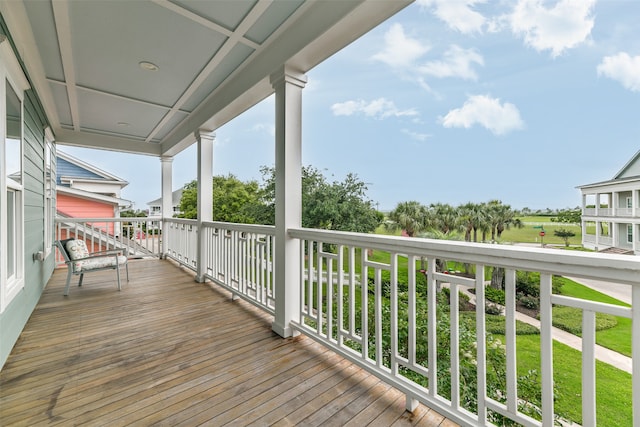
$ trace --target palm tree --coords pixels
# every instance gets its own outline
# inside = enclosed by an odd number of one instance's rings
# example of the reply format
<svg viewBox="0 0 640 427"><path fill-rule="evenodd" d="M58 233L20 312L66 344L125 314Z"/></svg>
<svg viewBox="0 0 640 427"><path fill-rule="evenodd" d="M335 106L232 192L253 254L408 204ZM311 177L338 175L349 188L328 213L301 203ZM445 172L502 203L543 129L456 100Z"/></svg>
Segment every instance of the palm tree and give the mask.
<svg viewBox="0 0 640 427"><path fill-rule="evenodd" d="M459 213L463 226L465 229L465 241L470 242L473 233L473 242L478 242L477 234L479 230L484 230L487 226L487 215L483 208L483 204L478 204L470 202L459 207Z"/></svg>
<svg viewBox="0 0 640 427"><path fill-rule="evenodd" d="M427 208L423 205L416 201L410 201L406 202L400 202L388 215L388 221L385 222L385 228L392 231L400 229L404 231L409 237L413 237L418 233L426 229L428 225L429 217Z"/></svg>

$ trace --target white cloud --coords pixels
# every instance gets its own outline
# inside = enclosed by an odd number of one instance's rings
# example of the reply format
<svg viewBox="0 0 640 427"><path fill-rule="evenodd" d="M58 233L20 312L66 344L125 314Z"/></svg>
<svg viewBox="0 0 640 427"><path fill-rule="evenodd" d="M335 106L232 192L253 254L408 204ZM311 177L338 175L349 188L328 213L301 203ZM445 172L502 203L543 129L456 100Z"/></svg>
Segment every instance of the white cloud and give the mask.
<svg viewBox="0 0 640 427"><path fill-rule="evenodd" d="M523 128L524 123L516 106L510 103L506 103L501 104L499 99L490 97L485 95L474 95L469 97L462 107L457 109L452 110L440 120L444 127L460 127L469 128L476 124L481 125L496 135L502 135L514 130Z"/></svg>
<svg viewBox="0 0 640 427"><path fill-rule="evenodd" d="M456 45L452 45L444 54L442 60L431 61L420 67L420 71L426 74L441 78L446 77L458 77L469 80L477 80L477 74L472 67L472 64L484 65L484 59L478 52L473 49L465 49Z"/></svg>
<svg viewBox="0 0 640 427"><path fill-rule="evenodd" d="M385 119L391 117L414 116L418 116L419 114L415 109L401 110L398 109L393 102L383 98L379 98L369 102L362 100L352 101L354 100L333 104L331 107L333 114L337 116L350 116L358 114L362 114L369 117L373 117L379 119Z"/></svg>
<svg viewBox="0 0 640 427"><path fill-rule="evenodd" d="M560 55L566 50L574 47L586 41L594 25L594 19L592 13L596 0L558 0L554 6L546 8L542 0L519 0L512 13L505 17L514 34L522 36L526 44L539 51L550 50L553 57Z"/></svg>
<svg viewBox="0 0 640 427"><path fill-rule="evenodd" d="M426 141L431 135L427 134L419 133L411 131L407 129L402 129L402 133L408 135L411 139L422 142Z"/></svg>
<svg viewBox="0 0 640 427"><path fill-rule="evenodd" d="M436 16L447 24L451 28L465 34L476 32L481 32L482 28L486 21L485 17L480 13L472 9L475 5L485 3L485 0L418 0L417 4L427 8L433 8Z"/></svg>
<svg viewBox="0 0 640 427"><path fill-rule="evenodd" d="M618 81L627 89L636 92L640 92L640 56L632 57L624 51L615 55L604 57L602 61L597 67L598 75L603 75L614 80Z"/></svg>
<svg viewBox="0 0 640 427"><path fill-rule="evenodd" d="M412 66L415 62L418 59L428 51L430 47L415 39L411 38L405 35L402 25L395 23L391 27L384 36L385 46L383 50L372 57L375 60L383 62L394 68L404 68Z"/></svg>

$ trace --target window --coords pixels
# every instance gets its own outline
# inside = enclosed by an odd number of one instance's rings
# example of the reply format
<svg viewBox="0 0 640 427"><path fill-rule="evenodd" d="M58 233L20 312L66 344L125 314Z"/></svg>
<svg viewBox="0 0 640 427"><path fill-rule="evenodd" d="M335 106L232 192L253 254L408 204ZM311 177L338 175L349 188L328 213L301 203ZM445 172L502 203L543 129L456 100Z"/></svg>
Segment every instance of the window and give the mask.
<svg viewBox="0 0 640 427"><path fill-rule="evenodd" d="M55 205L56 193L56 170L53 151L53 137L48 127L45 131L45 147L44 182L45 186L44 191L44 242L45 256L49 255L53 249L53 244L55 237L55 219L56 209Z"/></svg>
<svg viewBox="0 0 640 427"><path fill-rule="evenodd" d="M633 243L633 226L632 224L628 224L627 227L627 243Z"/></svg>
<svg viewBox="0 0 640 427"><path fill-rule="evenodd" d="M632 207L632 197L627 197L626 200L626 207L629 209L633 208Z"/></svg>
<svg viewBox="0 0 640 427"><path fill-rule="evenodd" d="M22 102L8 80L5 80L5 134L3 139L4 165L4 208L2 214L4 218L2 230L2 248L5 255L2 259L3 272L2 277L4 285L3 287L2 310L24 286L23 233L23 214L22 133Z"/></svg>
<svg viewBox="0 0 640 427"><path fill-rule="evenodd" d="M24 215L23 132L23 93L29 86L9 43L0 41L0 312L4 311L10 303L24 288Z"/></svg>

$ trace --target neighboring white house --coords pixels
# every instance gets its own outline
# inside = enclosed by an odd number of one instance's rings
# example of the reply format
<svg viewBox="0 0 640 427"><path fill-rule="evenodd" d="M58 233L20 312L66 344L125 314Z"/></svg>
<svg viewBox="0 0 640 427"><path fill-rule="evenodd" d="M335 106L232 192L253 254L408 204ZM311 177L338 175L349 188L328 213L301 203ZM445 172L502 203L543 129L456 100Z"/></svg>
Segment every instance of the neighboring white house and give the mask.
<svg viewBox="0 0 640 427"><path fill-rule="evenodd" d="M611 180L593 183L577 187L582 192L582 243L584 247L601 251L606 250L610 252L629 253L640 254L640 151L638 151Z"/></svg>
<svg viewBox="0 0 640 427"><path fill-rule="evenodd" d="M162 197L146 203L149 207L149 211L148 218L153 219L158 218L159 220L162 216ZM172 208L172 216L182 213L180 209L180 203L182 196L183 192L183 188L181 188L172 192L172 200L171 204Z"/></svg>

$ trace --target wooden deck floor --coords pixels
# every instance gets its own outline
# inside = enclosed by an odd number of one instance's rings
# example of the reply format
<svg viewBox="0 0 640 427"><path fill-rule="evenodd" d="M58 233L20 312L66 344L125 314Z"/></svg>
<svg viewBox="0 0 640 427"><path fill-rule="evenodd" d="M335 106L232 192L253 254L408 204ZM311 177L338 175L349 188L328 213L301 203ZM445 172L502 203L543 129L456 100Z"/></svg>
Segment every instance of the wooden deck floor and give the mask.
<svg viewBox="0 0 640 427"><path fill-rule="evenodd" d="M150 425L190 426L201 425L306 425L451 426L455 424L422 405L412 414L404 411L404 395L306 337L282 339L271 332L270 317L242 301L231 301L228 293L193 281L193 275L169 261L135 260L130 263L131 281L118 293L112 271L87 275L82 289L73 285L69 297L62 297L66 269L56 271L0 375L0 425L84 425L107 426Z"/></svg>

